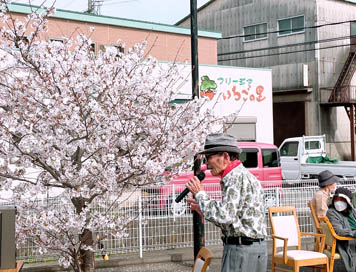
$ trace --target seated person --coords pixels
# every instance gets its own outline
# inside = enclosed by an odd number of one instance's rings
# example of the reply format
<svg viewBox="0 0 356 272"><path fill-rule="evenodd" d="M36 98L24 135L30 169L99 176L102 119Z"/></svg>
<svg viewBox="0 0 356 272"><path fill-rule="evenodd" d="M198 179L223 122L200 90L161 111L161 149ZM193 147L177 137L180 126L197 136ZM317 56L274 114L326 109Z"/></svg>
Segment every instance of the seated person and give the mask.
<svg viewBox="0 0 356 272"><path fill-rule="evenodd" d="M341 236L347 236L356 237L356 212L353 207L352 202L352 192L346 188L341 187L337 189L327 212L327 216L331 223L336 233ZM338 253L340 254L345 266L347 272L354 272L356 267L356 241L337 241L337 245L336 245Z"/></svg>
<svg viewBox="0 0 356 272"><path fill-rule="evenodd" d="M319 185L320 189L316 191L312 200L312 203L315 210L316 214L319 218L322 217L326 216L326 215L328 208L329 202L328 204L331 194L335 192L336 187L336 183L339 182L339 178L334 175L333 173L328 170L327 170L320 172L318 176Z"/></svg>

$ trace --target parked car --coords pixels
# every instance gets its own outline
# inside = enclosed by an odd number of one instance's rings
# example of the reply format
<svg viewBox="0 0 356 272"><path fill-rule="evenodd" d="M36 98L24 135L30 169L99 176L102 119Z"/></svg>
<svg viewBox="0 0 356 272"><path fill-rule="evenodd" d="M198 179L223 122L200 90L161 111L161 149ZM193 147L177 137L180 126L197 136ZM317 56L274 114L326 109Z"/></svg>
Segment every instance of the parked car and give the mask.
<svg viewBox="0 0 356 272"><path fill-rule="evenodd" d="M280 163L280 158L278 149L275 145L255 142L237 142L242 151L239 155L239 158L247 169L261 181L262 186L265 190L265 201L267 206L275 205L277 200L276 192L275 188L282 188L282 179ZM163 183L160 185L145 189L146 197L149 198L148 205L145 207L154 213L160 213L164 212L169 214L178 216L183 214L187 211L187 206L184 200L178 203L173 200L185 189L185 185L189 179L193 176L193 171L188 171L174 177L167 183ZM205 179L202 181L204 188L212 198L220 199L220 178L211 175L210 170L206 170L207 168L206 164L202 164L202 169L206 175Z"/></svg>
<svg viewBox="0 0 356 272"><path fill-rule="evenodd" d="M325 170L329 170L336 175L343 178L354 178L356 175L356 162L352 161L342 161L335 159L329 159L326 152L326 146L325 135L320 136L308 136L288 138L283 141L279 148L281 159L282 175L284 180L296 180L317 178L319 173Z"/></svg>

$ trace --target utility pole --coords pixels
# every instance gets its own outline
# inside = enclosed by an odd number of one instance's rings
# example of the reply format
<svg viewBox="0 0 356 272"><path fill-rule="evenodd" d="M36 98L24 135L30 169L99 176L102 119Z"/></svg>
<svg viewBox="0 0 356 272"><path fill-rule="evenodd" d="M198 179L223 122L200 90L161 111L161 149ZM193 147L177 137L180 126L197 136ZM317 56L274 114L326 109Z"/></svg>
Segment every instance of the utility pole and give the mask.
<svg viewBox="0 0 356 272"><path fill-rule="evenodd" d="M197 27L197 0L190 0L190 15L191 37L191 56L192 78L192 99L196 98L195 97L199 98L199 74L198 53L198 40L197 36L198 32Z"/></svg>
<svg viewBox="0 0 356 272"><path fill-rule="evenodd" d="M191 54L192 76L192 100L196 97L199 98L199 74L198 55L197 22L197 0L190 0L190 8L191 12L190 14L191 36ZM201 217L198 213L194 211L193 214L193 229L194 251L194 258L195 260L201 247L205 246L204 225Z"/></svg>
<svg viewBox="0 0 356 272"><path fill-rule="evenodd" d="M88 7L87 12L91 14L93 14L100 15L101 13L101 7L103 3L104 0L88 0Z"/></svg>

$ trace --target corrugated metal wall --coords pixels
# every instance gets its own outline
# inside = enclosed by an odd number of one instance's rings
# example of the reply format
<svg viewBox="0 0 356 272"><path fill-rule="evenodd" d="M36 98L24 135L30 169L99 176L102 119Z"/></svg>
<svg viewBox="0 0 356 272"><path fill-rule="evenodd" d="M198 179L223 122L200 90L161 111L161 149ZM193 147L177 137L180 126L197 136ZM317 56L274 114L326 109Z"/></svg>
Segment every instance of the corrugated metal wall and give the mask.
<svg viewBox="0 0 356 272"><path fill-rule="evenodd" d="M349 119L343 107L334 108L320 105L328 101L328 93L335 83L343 66L349 51L349 45L350 23L330 25L316 28L307 28L304 33L282 36L277 36L278 20L296 16L305 15L305 27L312 27L332 23L336 23L356 19L356 4L345 1L335 0L290 0L286 1L274 0L215 0L198 11L198 28L221 32L223 38L218 43L218 54L219 64L243 67L265 67L272 68L274 103L304 102L304 106L299 109L304 110L305 128L303 133L309 135L326 134L330 155L334 157L348 158L350 153L347 147L340 149L333 146L350 144ZM266 39L250 42L243 42L243 27L267 22L267 31L276 33L269 33ZM300 122L299 113L288 123L292 125ZM306 79L303 69L303 65L307 65L308 87L304 84ZM282 129L283 124L275 121L275 129ZM189 26L189 17L180 25ZM329 47L329 49L315 50L315 49ZM225 39L232 36L241 36L229 39ZM236 52L234 55L226 53ZM293 46L288 46L292 44L300 44Z"/></svg>

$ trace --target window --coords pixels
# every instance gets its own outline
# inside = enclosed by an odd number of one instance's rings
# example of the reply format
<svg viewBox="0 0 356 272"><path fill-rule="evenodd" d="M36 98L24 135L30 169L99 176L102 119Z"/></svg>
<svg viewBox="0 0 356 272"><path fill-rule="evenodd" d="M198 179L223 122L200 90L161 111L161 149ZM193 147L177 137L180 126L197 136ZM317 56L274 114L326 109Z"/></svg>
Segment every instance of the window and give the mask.
<svg viewBox="0 0 356 272"><path fill-rule="evenodd" d="M115 46L117 50L119 53L123 53L124 55L125 51L125 48L121 46Z"/></svg>
<svg viewBox="0 0 356 272"><path fill-rule="evenodd" d="M64 43L64 39L62 38L50 38L49 41L52 42L57 42Z"/></svg>
<svg viewBox="0 0 356 272"><path fill-rule="evenodd" d="M244 27L244 41L250 41L262 39L267 38L267 23L265 23L261 24Z"/></svg>
<svg viewBox="0 0 356 272"><path fill-rule="evenodd" d="M351 31L350 36L356 36L356 22L350 22L350 33Z"/></svg>
<svg viewBox="0 0 356 272"><path fill-rule="evenodd" d="M290 18L279 20L278 23L279 33L277 33L281 36L284 35L288 35L290 34L303 32L305 31L304 26L304 16L305 15L301 16Z"/></svg>
<svg viewBox="0 0 356 272"><path fill-rule="evenodd" d="M262 149L262 155L263 163L263 167L279 167L280 165L280 160L278 154L278 150L276 149Z"/></svg>
<svg viewBox="0 0 356 272"><path fill-rule="evenodd" d="M96 51L96 44L95 43L91 43L90 46L89 51L89 55L90 53L91 57L95 57L97 52Z"/></svg>
<svg viewBox="0 0 356 272"><path fill-rule="evenodd" d="M305 142L305 150L310 150L319 149L321 148L321 144L320 141L309 141Z"/></svg>
<svg viewBox="0 0 356 272"><path fill-rule="evenodd" d="M298 142L286 142L281 148L280 156L297 156L298 152Z"/></svg>
<svg viewBox="0 0 356 272"><path fill-rule="evenodd" d="M100 50L104 52L108 49L111 48L115 49L117 53L116 58L119 59L121 55L125 53L125 48L123 46L119 45L100 45Z"/></svg>
<svg viewBox="0 0 356 272"><path fill-rule="evenodd" d="M252 149L243 149L241 153L239 155L239 159L246 168L257 168L258 164L258 149L254 149L250 148Z"/></svg>

